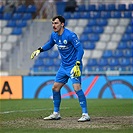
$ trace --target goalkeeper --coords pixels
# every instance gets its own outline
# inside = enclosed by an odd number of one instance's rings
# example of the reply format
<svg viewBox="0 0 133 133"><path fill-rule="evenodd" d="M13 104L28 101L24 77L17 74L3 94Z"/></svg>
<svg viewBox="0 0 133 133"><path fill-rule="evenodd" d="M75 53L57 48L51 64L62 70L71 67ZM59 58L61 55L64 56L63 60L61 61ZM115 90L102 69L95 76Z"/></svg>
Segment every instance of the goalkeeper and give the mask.
<svg viewBox="0 0 133 133"><path fill-rule="evenodd" d="M31 54L31 59L32 59L36 56L42 52L46 51L50 49L55 45L57 46L61 57L61 64L56 76L54 84L52 88L53 94L53 99L54 109L53 113L49 116L44 118L44 120L58 120L61 118L60 113L61 94L60 91L63 86L67 83L69 78L71 79L73 86L74 89L78 97L79 102L82 109L82 115L80 119L77 120L80 122L90 121L90 118L88 114L86 98L81 88L81 83L82 63L82 59L84 52L81 44L79 40L78 39L77 35L73 32L64 27L65 21L64 17L60 16L55 16L52 20L52 26L54 31L53 31L49 40L45 45L39 48Z"/></svg>

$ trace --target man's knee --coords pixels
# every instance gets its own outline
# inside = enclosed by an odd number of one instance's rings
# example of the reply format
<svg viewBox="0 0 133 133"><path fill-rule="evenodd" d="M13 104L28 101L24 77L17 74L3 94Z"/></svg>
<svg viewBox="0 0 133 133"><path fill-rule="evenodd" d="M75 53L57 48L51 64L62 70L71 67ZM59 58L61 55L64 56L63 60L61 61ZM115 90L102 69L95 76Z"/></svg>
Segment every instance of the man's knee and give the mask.
<svg viewBox="0 0 133 133"><path fill-rule="evenodd" d="M56 91L56 92L60 91L60 90L63 86L65 84L60 83L57 83L55 82L52 88L52 90Z"/></svg>
<svg viewBox="0 0 133 133"><path fill-rule="evenodd" d="M73 84L73 87L75 91L79 91L81 88L81 86L78 82L77 84Z"/></svg>

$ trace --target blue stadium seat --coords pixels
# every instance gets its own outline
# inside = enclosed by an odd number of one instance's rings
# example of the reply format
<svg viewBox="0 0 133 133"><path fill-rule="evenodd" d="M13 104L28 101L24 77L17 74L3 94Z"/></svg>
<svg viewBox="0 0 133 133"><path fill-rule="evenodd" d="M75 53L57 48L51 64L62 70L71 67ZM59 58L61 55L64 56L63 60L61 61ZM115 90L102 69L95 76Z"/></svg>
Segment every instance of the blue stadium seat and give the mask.
<svg viewBox="0 0 133 133"><path fill-rule="evenodd" d="M133 67L131 66L122 66L118 69L121 71L126 71L127 72L128 71L133 72Z"/></svg>
<svg viewBox="0 0 133 133"><path fill-rule="evenodd" d="M113 57L118 58L123 56L123 54L122 50L114 50L113 53Z"/></svg>
<svg viewBox="0 0 133 133"><path fill-rule="evenodd" d="M77 6L76 11L81 12L82 12L86 11L86 7L83 3L83 5L78 5L78 8Z"/></svg>
<svg viewBox="0 0 133 133"><path fill-rule="evenodd" d="M38 67L39 72L57 72L57 71L59 67L53 66L42 66L44 67L40 66L42 67Z"/></svg>
<svg viewBox="0 0 133 133"><path fill-rule="evenodd" d="M91 18L90 17L90 13L88 12L80 12L80 18L87 19Z"/></svg>
<svg viewBox="0 0 133 133"><path fill-rule="evenodd" d="M88 71L86 72L91 71L92 72L93 71L92 66L87 65L83 67L83 71Z"/></svg>
<svg viewBox="0 0 133 133"><path fill-rule="evenodd" d="M64 12L63 16L64 16L65 19L70 19L71 17L71 13L69 12Z"/></svg>
<svg viewBox="0 0 133 133"><path fill-rule="evenodd" d="M49 56L51 58L57 58L59 55L58 51L50 51Z"/></svg>
<svg viewBox="0 0 133 133"><path fill-rule="evenodd" d="M127 47L127 48L132 49L133 49L133 41L129 41L126 43Z"/></svg>
<svg viewBox="0 0 133 133"><path fill-rule="evenodd" d="M128 5L128 10L133 11L133 3L132 3Z"/></svg>
<svg viewBox="0 0 133 133"><path fill-rule="evenodd" d="M34 67L44 66L45 62L44 64L44 61L40 59L36 59L34 63Z"/></svg>
<svg viewBox="0 0 133 133"><path fill-rule="evenodd" d="M89 66L96 66L97 64L97 60L93 58L89 58L87 64Z"/></svg>
<svg viewBox="0 0 133 133"><path fill-rule="evenodd" d="M20 13L14 13L12 16L12 20L18 20L22 19L22 14Z"/></svg>
<svg viewBox="0 0 133 133"><path fill-rule="evenodd" d="M121 41L118 45L117 49L123 49L127 48L126 43L123 41Z"/></svg>
<svg viewBox="0 0 133 133"><path fill-rule="evenodd" d="M39 59L46 58L50 57L49 56L48 51L44 51L46 52L43 52L40 54L38 56Z"/></svg>
<svg viewBox="0 0 133 133"><path fill-rule="evenodd" d="M6 20L11 20L12 16L12 13L4 13L3 15L3 19Z"/></svg>
<svg viewBox="0 0 133 133"><path fill-rule="evenodd" d="M79 19L80 17L80 12L75 12L71 14L71 18L74 19Z"/></svg>
<svg viewBox="0 0 133 133"><path fill-rule="evenodd" d="M86 9L86 10L91 11L96 11L96 5L94 4L90 5L88 5Z"/></svg>
<svg viewBox="0 0 133 133"><path fill-rule="evenodd" d="M97 66L95 67L96 71L97 71L101 72L106 71L105 68L107 66Z"/></svg>
<svg viewBox="0 0 133 133"><path fill-rule="evenodd" d="M126 67L127 71L129 71L133 73L133 66L128 66Z"/></svg>
<svg viewBox="0 0 133 133"><path fill-rule="evenodd" d="M9 20L6 26L9 27L16 27L16 21L14 20Z"/></svg>
<svg viewBox="0 0 133 133"><path fill-rule="evenodd" d="M82 43L84 49L90 49L91 50L95 48L95 43L93 42L86 41Z"/></svg>
<svg viewBox="0 0 133 133"><path fill-rule="evenodd" d="M3 18L3 14L1 12L0 14L0 20L4 19Z"/></svg>
<svg viewBox="0 0 133 133"><path fill-rule="evenodd" d="M0 13L3 13L4 9L4 5L0 5Z"/></svg>
<svg viewBox="0 0 133 133"><path fill-rule="evenodd" d="M39 67L34 66L31 68L30 69L31 72L36 72L34 73L39 72L43 72L43 67L37 66Z"/></svg>
<svg viewBox="0 0 133 133"><path fill-rule="evenodd" d="M120 11L125 11L126 9L126 4L118 4L118 6L117 10Z"/></svg>
<svg viewBox="0 0 133 133"><path fill-rule="evenodd" d="M90 68L93 69L89 71L97 72L104 71L104 67L102 66L93 66Z"/></svg>
<svg viewBox="0 0 133 133"><path fill-rule="evenodd" d="M131 34L125 33L122 38L121 41L131 41L131 37L132 39Z"/></svg>
<svg viewBox="0 0 133 133"><path fill-rule="evenodd" d="M109 58L111 59L108 59L108 64L111 66L115 66L119 65L118 59L113 58Z"/></svg>
<svg viewBox="0 0 133 133"><path fill-rule="evenodd" d="M17 35L21 35L22 33L22 29L18 27L14 27L12 33L10 34Z"/></svg>
<svg viewBox="0 0 133 133"><path fill-rule="evenodd" d="M133 24L133 19L130 19L129 25L132 26Z"/></svg>
<svg viewBox="0 0 133 133"><path fill-rule="evenodd" d="M107 58L101 58L97 60L97 65L101 66L105 66L108 65L108 61Z"/></svg>
<svg viewBox="0 0 133 133"><path fill-rule="evenodd" d="M106 19L111 17L111 12L109 11L103 11L105 12L101 12L101 18L102 18Z"/></svg>
<svg viewBox="0 0 133 133"><path fill-rule="evenodd" d="M130 35L133 31L132 26L128 25L130 26L127 26L127 28L125 32L126 33L130 33Z"/></svg>
<svg viewBox="0 0 133 133"><path fill-rule="evenodd" d="M88 26L84 28L83 34L88 34L93 33L93 28Z"/></svg>
<svg viewBox="0 0 133 133"><path fill-rule="evenodd" d="M49 72L49 68L45 66L41 66L37 67L38 71L35 72Z"/></svg>
<svg viewBox="0 0 133 133"><path fill-rule="evenodd" d="M121 17L121 12L119 11L116 11L112 12L112 13L111 17L114 18L121 18L122 16Z"/></svg>
<svg viewBox="0 0 133 133"><path fill-rule="evenodd" d="M116 9L116 5L114 4L109 4L107 5L106 6L106 11L115 11Z"/></svg>
<svg viewBox="0 0 133 133"><path fill-rule="evenodd" d="M112 50L105 50L103 53L103 57L106 58L110 58L112 55Z"/></svg>
<svg viewBox="0 0 133 133"><path fill-rule="evenodd" d="M131 58L130 60L130 64L133 68L133 58Z"/></svg>
<svg viewBox="0 0 133 133"><path fill-rule="evenodd" d="M110 71L118 70L117 66L113 65L114 66L107 65L109 66L104 66L104 71L105 71L112 70Z"/></svg>
<svg viewBox="0 0 133 133"><path fill-rule="evenodd" d="M105 11L106 9L106 5L104 4L99 4L97 8L98 11Z"/></svg>
<svg viewBox="0 0 133 133"><path fill-rule="evenodd" d="M99 34L99 33L103 33L104 29L103 27L99 26L94 26L93 28L93 32Z"/></svg>
<svg viewBox="0 0 133 133"><path fill-rule="evenodd" d="M37 9L35 5L28 5L28 6L26 10L27 13L35 13Z"/></svg>
<svg viewBox="0 0 133 133"><path fill-rule="evenodd" d="M24 13L22 19L23 20L31 20L32 18L32 14L30 13Z"/></svg>
<svg viewBox="0 0 133 133"><path fill-rule="evenodd" d="M59 58L55 58L54 61L54 66L58 66L59 67L61 63L61 60Z"/></svg>
<svg viewBox="0 0 133 133"><path fill-rule="evenodd" d="M133 50L132 49L130 50L129 48L128 50L124 50L123 54L124 54L125 57L133 57Z"/></svg>
<svg viewBox="0 0 133 133"><path fill-rule="evenodd" d="M98 34L91 34L87 35L89 36L89 41L95 42L99 40L99 38L100 38Z"/></svg>
<svg viewBox="0 0 133 133"><path fill-rule="evenodd" d="M91 72L103 71L102 67L98 66L92 66L86 65L83 69L84 71Z"/></svg>
<svg viewBox="0 0 133 133"><path fill-rule="evenodd" d="M96 18L101 18L101 12L94 12L96 11L90 13L90 17L95 19Z"/></svg>
<svg viewBox="0 0 133 133"><path fill-rule="evenodd" d="M16 26L22 28L27 26L27 21L25 20L18 20L16 24Z"/></svg>
<svg viewBox="0 0 133 133"><path fill-rule="evenodd" d="M120 58L119 60L119 64L122 66L126 66L130 65L130 59L124 58Z"/></svg>
<svg viewBox="0 0 133 133"><path fill-rule="evenodd" d="M90 26L88 27L93 26L97 25L97 23L96 19L89 19L87 26Z"/></svg>
<svg viewBox="0 0 133 133"><path fill-rule="evenodd" d="M97 25L100 26L106 26L108 22L107 19L105 19L99 18L101 19L97 19Z"/></svg>
<svg viewBox="0 0 133 133"><path fill-rule="evenodd" d="M59 66L49 66L48 69L49 70L45 72L57 72L59 68Z"/></svg>
<svg viewBox="0 0 133 133"><path fill-rule="evenodd" d="M127 18L132 18L132 12L130 11L125 11L124 14L124 16L122 17Z"/></svg>
<svg viewBox="0 0 133 133"><path fill-rule="evenodd" d="M53 66L54 64L54 60L50 58L45 58L44 61L44 65L47 66Z"/></svg>
<svg viewBox="0 0 133 133"><path fill-rule="evenodd" d="M27 7L25 6L27 5L22 4L24 5L20 5L16 7L16 11L14 12L18 13L22 13L26 12Z"/></svg>
<svg viewBox="0 0 133 133"><path fill-rule="evenodd" d="M89 38L87 34L82 34L80 37L80 41L82 42L90 40L89 39Z"/></svg>

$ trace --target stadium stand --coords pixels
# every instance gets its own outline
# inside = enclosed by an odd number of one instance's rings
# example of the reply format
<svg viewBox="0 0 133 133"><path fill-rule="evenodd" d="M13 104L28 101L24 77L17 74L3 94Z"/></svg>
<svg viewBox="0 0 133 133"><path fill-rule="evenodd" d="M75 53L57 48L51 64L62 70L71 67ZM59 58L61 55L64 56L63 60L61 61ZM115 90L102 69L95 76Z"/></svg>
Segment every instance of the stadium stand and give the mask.
<svg viewBox="0 0 133 133"><path fill-rule="evenodd" d="M133 74L133 33L132 29L133 21L132 17L133 5L132 3L124 4L118 3L120 4L109 3L105 4L101 3L93 4L95 3L87 5L84 4L78 5L78 7L74 13L68 12L64 12L63 16L65 17L66 21L66 27L74 31L78 36L83 46L85 53L84 51L83 65L84 63L83 74L103 74L107 71L117 71L121 74ZM0 7L0 23L1 33L0 37L1 43L1 53L0 59L2 60L6 59L11 52L14 47L20 44L19 49L27 50L23 46L22 42L27 43L27 48L29 43L34 43L42 45L44 42L44 40L40 40L45 37L43 30L44 30L43 25L34 21L32 25L28 25L32 19L32 13L35 13L36 7L31 5L29 6L23 5L19 5L13 14L7 13L3 13L4 6ZM33 65L28 69L30 69L28 74L34 74L32 75L53 73L57 71L57 70L60 65L60 57L58 52L54 46L53 50L48 51L40 54L33 63ZM27 34L28 39L22 38L24 31L25 35L25 38ZM26 33L24 29L29 27L29 31ZM32 42L36 35L38 39ZM19 61L22 62L21 58L18 54ZM35 46L30 50L34 50ZM51 31L48 28L47 31ZM30 35L32 31L32 36ZM23 53L20 52L22 56Z"/></svg>
<svg viewBox="0 0 133 133"><path fill-rule="evenodd" d="M22 35L23 36L24 33L26 28L28 28L30 23L31 23L32 19L32 13L36 12L36 9L34 5L30 5L28 6L24 5L20 5L14 9L12 13L10 9L9 11L6 4L4 6L4 4L2 5L0 5L0 43L1 47L0 54L0 65L1 71L3 71L8 70L9 73L9 61L11 56L12 59L12 50L15 49L16 45L17 47L20 41ZM9 3L6 3L10 5L10 1ZM4 9L7 8L6 10Z"/></svg>
<svg viewBox="0 0 133 133"><path fill-rule="evenodd" d="M127 71L133 72L132 63L131 65L133 54L133 50L130 48L131 44L131 38L132 40L131 33L131 26L130 24L132 20L131 17L132 16L131 9L131 4L126 9L126 4L100 4L97 6L93 4L88 6L84 5L80 5L76 11L76 12L72 13L68 12L64 12L64 15L67 21L67 27L77 33L83 46L85 50L85 53L83 61L84 65L84 69L83 72L100 72L100 73L108 70L113 71L118 71L121 73ZM51 67L51 65L55 65L56 63L54 64L47 61L48 60L48 56L43 59L44 61L45 59L45 65L47 65L47 67ZM52 68L49 70L53 71L56 69ZM42 58L39 57L38 60L42 60ZM36 68L36 61L34 67L32 68ZM127 49L127 42L129 47Z"/></svg>

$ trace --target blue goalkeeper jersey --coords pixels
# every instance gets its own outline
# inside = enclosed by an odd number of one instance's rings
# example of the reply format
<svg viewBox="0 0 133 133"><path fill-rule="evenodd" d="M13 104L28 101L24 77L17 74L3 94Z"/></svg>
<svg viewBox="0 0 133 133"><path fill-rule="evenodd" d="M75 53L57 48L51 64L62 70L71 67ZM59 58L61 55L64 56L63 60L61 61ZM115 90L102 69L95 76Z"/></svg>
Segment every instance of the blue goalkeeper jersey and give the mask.
<svg viewBox="0 0 133 133"><path fill-rule="evenodd" d="M60 54L62 62L62 66L66 67L74 65L76 61L77 60L81 61L82 59L83 53L83 49L79 40L76 34L73 32L65 28L64 29L64 30L62 34L63 35L58 35L58 33L54 32L52 32L50 39L50 40L41 48L45 51L51 48L55 45L58 47L58 50Z"/></svg>

